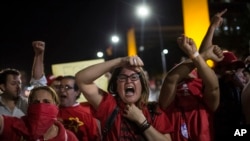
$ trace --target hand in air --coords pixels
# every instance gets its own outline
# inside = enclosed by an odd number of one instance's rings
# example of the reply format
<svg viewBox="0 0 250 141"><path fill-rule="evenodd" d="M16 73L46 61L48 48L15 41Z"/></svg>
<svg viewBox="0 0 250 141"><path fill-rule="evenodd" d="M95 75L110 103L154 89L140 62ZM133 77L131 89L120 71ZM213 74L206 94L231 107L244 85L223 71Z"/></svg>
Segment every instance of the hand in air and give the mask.
<svg viewBox="0 0 250 141"><path fill-rule="evenodd" d="M38 54L43 53L45 49L45 42L41 41L33 41L32 44L33 48L35 53Z"/></svg>
<svg viewBox="0 0 250 141"><path fill-rule="evenodd" d="M136 55L134 56L129 56L125 57L122 59L123 63L126 67L134 67L134 68L137 72L141 72L142 70L141 66L142 68L144 65L143 60L142 62L141 58Z"/></svg>
<svg viewBox="0 0 250 141"><path fill-rule="evenodd" d="M223 60L224 56L223 57L223 52L219 46L217 45L211 45L207 50L203 51L202 55L203 54L204 54L204 58L214 60L212 61L218 62Z"/></svg>
<svg viewBox="0 0 250 141"><path fill-rule="evenodd" d="M196 51L197 53L197 49L195 43L192 38L188 38L187 36L183 35L177 38L177 42L181 50L183 50L188 56L192 56Z"/></svg>

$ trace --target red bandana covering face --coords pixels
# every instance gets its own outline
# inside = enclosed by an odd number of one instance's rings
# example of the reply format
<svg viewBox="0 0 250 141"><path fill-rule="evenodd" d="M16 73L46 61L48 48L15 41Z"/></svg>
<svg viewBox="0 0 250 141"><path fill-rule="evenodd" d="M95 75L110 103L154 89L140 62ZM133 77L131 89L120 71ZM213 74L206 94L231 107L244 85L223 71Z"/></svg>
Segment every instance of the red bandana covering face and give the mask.
<svg viewBox="0 0 250 141"><path fill-rule="evenodd" d="M58 108L56 105L52 104L42 103L38 103L40 104L33 104L29 105L27 113L27 115L24 120L25 121L29 132L29 137L30 135L31 139L37 139L43 136L50 127L55 123L57 116L58 112Z"/></svg>

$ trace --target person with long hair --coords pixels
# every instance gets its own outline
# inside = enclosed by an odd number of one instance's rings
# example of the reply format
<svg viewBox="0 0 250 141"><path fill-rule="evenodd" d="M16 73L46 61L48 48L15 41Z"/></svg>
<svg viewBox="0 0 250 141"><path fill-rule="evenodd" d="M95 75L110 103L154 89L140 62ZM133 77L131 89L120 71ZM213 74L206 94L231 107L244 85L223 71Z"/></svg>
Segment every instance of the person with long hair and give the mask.
<svg viewBox="0 0 250 141"><path fill-rule="evenodd" d="M153 109L154 113L152 115L148 106L149 86L142 67L144 64L138 56L128 56L126 57L121 57L90 66L76 73L76 80L80 90L81 90L87 100L93 107L92 111L95 117L100 120L103 138L103 140L111 140L109 141L118 140L122 141L131 140L171 141L171 138L169 133L172 132L172 127L167 117L157 104ZM108 92L98 87L94 82L98 78L107 73L108 72L112 72L112 74L107 88Z"/></svg>

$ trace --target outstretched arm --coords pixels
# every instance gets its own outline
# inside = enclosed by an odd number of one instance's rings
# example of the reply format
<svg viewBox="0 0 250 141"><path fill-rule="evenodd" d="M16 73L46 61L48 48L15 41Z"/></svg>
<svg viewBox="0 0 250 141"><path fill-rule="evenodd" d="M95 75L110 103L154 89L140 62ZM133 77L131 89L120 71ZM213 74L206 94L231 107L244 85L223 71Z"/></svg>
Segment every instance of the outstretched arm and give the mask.
<svg viewBox="0 0 250 141"><path fill-rule="evenodd" d="M175 97L176 89L178 83L182 80L188 76L188 75L194 68L193 62L189 59L187 60L186 60L177 65L169 71L165 77L165 78L162 85L159 98L159 103L162 109L166 109L173 101Z"/></svg>
<svg viewBox="0 0 250 141"><path fill-rule="evenodd" d="M33 41L32 44L34 51L35 54L32 68L32 77L36 80L40 79L44 74L44 54L45 46L45 42L41 41Z"/></svg>
<svg viewBox="0 0 250 141"><path fill-rule="evenodd" d="M34 86L43 86L47 85L47 80L44 74L44 54L45 46L45 42L41 41L33 41L32 44L34 51L35 54L32 68L32 76L30 82L31 85Z"/></svg>
<svg viewBox="0 0 250 141"><path fill-rule="evenodd" d="M87 100L88 100L93 107L97 109L102 99L102 95L103 91L96 86L98 85L95 85L94 81L103 75L104 75L109 72L113 69L119 67L125 66L129 66L138 67L138 71L140 71L139 67L141 67L144 65L142 61L139 57L135 56L131 57L126 57L118 58L101 63L93 65L81 70L80 71L76 73L76 80L77 84Z"/></svg>
<svg viewBox="0 0 250 141"><path fill-rule="evenodd" d="M199 52L201 53L202 52L205 50L206 50L212 45L213 45L212 41L214 34L214 33L216 29L217 28L222 25L223 21L222 15L223 16L227 11L227 9L225 9L222 11L217 13L213 16L211 20L211 24L209 26L205 36L202 41Z"/></svg>
<svg viewBox="0 0 250 141"><path fill-rule="evenodd" d="M159 102L162 108L164 109L166 108L171 104L175 97L176 89L178 83L188 76L188 75L195 67L199 66L199 70L203 71L204 68L205 70L203 74L207 72L206 68L210 69L204 61L204 60L211 59L217 62L217 61L221 61L223 58L222 52L218 46L214 45L213 45L210 47L192 60L188 59L183 62L182 62L169 71L167 75L164 80L164 82L162 86L160 95ZM196 47L192 40L188 38L183 35L177 39L179 45L186 54L190 56L194 56L193 55L192 53L196 52ZM189 52L184 50L185 48L183 47L187 46L191 46L192 45L193 47ZM196 58L200 58L197 61ZM192 62L196 62L195 64ZM210 74L206 75L209 76Z"/></svg>
<svg viewBox="0 0 250 141"><path fill-rule="evenodd" d="M192 57L192 60L203 82L205 89L203 94L203 98L206 104L210 109L210 110L215 111L217 108L219 104L219 86L218 79L214 71L210 68L202 57L201 55L196 55ZM187 55L191 56L197 52L195 43L194 42L192 39L188 39L188 38L184 36L180 39L179 39L182 44L180 47ZM211 48L210 46L210 50L212 50ZM222 52L221 50L221 54L222 56ZM214 46L211 47L214 48Z"/></svg>

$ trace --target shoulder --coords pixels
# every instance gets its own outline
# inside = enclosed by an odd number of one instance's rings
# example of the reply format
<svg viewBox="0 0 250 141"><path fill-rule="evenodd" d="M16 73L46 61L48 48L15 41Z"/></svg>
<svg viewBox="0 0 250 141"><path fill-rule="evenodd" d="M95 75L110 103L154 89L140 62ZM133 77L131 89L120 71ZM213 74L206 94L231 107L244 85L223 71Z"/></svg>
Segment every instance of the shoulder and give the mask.
<svg viewBox="0 0 250 141"><path fill-rule="evenodd" d="M25 96L20 96L19 99L20 102L24 103L28 103L28 98L24 97Z"/></svg>

